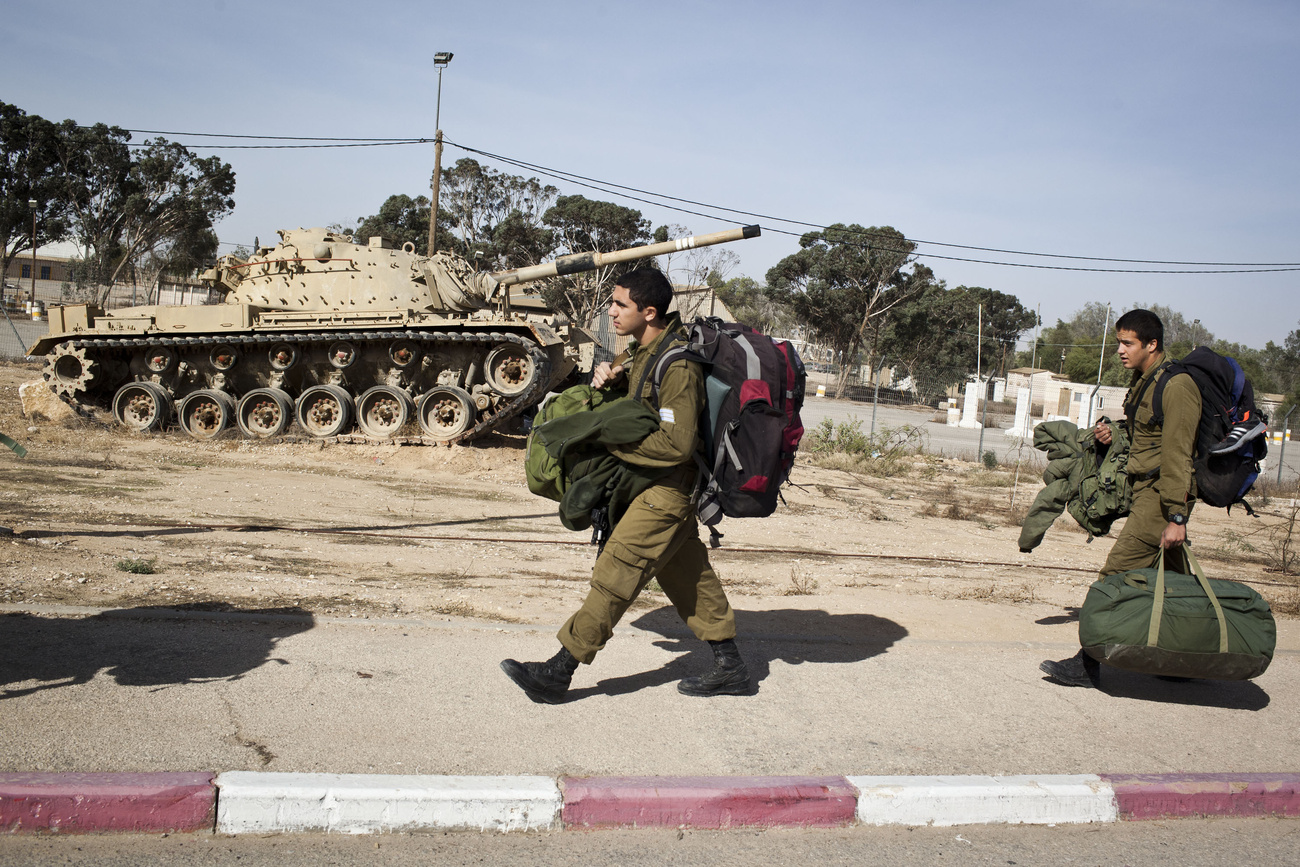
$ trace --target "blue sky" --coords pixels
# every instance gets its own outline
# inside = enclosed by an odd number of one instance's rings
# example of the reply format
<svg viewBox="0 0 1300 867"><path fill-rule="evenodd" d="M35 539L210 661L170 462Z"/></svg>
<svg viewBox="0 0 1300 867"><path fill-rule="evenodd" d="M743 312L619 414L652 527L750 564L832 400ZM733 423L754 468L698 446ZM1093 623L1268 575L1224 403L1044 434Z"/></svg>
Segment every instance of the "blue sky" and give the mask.
<svg viewBox="0 0 1300 867"><path fill-rule="evenodd" d="M449 142L625 186L761 215L765 237L730 245L742 260L732 274L757 277L796 248L801 223L887 225L927 242L1060 255L1189 262L1300 263L1300 5L1287 2L907 2L493 2L322 2L9 0L0 27L0 98L46 118L182 133L433 139L437 50L456 53L443 75L442 126ZM949 285L980 285L1014 294L1051 324L1092 300L1121 307L1159 302L1203 322L1216 336L1258 347L1300 328L1300 270L1242 274L1109 273L1016 267L1027 264L1116 269L1193 269L1197 266L1132 264L1032 257L925 244L922 253L1016 265L921 258ZM283 228L349 222L373 212L390 193L426 193L433 160L431 144L380 148L216 151L237 171L236 210L217 227L223 241L247 244ZM637 206L656 225L673 222L703 233L730 226L725 212L697 217L554 181L562 190ZM450 145L444 165L469 154ZM212 141L172 135L191 145Z"/></svg>

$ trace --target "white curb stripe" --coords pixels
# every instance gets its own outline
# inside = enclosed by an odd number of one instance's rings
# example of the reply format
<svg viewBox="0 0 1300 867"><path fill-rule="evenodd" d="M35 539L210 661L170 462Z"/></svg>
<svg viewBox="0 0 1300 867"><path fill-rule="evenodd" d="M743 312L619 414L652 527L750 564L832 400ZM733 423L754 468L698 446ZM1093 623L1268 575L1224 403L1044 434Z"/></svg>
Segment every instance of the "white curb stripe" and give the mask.
<svg viewBox="0 0 1300 867"><path fill-rule="evenodd" d="M915 826L1002 823L1049 824L1112 822L1118 821L1118 807L1113 788L1096 775L1038 775L1034 776L851 776L846 779L858 790L857 818L860 823L877 825L898 824Z"/></svg>
<svg viewBox="0 0 1300 867"><path fill-rule="evenodd" d="M336 774L228 772L217 775L217 831L229 834L259 832L320 831L358 834L388 831L442 830L515 831L556 828L563 801L557 784L552 778L532 776L342 775Z"/></svg>

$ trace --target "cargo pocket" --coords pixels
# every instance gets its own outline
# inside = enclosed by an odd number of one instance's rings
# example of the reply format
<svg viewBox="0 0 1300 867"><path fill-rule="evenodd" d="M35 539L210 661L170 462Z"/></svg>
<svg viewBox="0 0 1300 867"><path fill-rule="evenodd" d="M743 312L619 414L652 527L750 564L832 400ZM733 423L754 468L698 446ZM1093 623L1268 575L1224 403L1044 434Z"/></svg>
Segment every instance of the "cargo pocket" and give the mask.
<svg viewBox="0 0 1300 867"><path fill-rule="evenodd" d="M648 580L649 571L653 566L653 561L636 553L616 539L610 539L594 571L591 583L601 588L611 595L625 602L631 602L644 582Z"/></svg>

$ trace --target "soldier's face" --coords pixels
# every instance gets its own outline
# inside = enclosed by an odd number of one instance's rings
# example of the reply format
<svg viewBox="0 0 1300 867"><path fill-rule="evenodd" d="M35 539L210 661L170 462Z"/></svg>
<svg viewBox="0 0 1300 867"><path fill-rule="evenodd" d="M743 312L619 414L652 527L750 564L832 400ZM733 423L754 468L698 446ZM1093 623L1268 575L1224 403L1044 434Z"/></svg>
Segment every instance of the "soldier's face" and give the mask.
<svg viewBox="0 0 1300 867"><path fill-rule="evenodd" d="M639 341L647 326L656 316L655 308L649 307L640 311L630 297L629 291L621 286L616 286L613 292L609 309L609 314L617 334L621 336L630 336Z"/></svg>
<svg viewBox="0 0 1300 867"><path fill-rule="evenodd" d="M1134 331L1126 329L1117 330L1118 345L1118 353L1125 369L1136 370L1145 373L1153 362L1157 344L1155 339L1144 345Z"/></svg>

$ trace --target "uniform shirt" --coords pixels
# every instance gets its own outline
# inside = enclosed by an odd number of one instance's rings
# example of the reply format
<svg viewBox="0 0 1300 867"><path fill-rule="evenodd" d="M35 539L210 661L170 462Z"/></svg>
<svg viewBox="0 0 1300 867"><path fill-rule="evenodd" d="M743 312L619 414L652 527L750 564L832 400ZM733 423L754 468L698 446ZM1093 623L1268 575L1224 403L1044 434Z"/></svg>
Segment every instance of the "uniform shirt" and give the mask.
<svg viewBox="0 0 1300 867"><path fill-rule="evenodd" d="M682 359L675 361L665 370L659 389L657 402L653 398L653 377L642 369L651 362L663 341L682 337L680 316L675 311L669 315L664 331L643 348L634 342L627 348L628 360L623 363L629 389L635 388L643 376L645 381L638 396L645 405L658 413L660 420L660 429L636 443L609 447L611 452L622 460L638 466L662 468L694 464L694 456L701 444L697 423L704 403L704 376L698 363Z"/></svg>
<svg viewBox="0 0 1300 867"><path fill-rule="evenodd" d="M1135 479L1149 477L1158 470L1156 488L1160 495L1162 513L1166 519L1175 514L1187 514L1187 502L1195 493L1192 465L1193 452L1201 414L1201 395L1190 375L1179 373L1168 378L1162 394L1163 426L1154 424L1154 400L1156 388L1154 381L1144 390L1141 399L1131 417L1133 434L1127 471ZM1134 381L1130 388L1130 395L1136 394L1146 381L1155 377L1164 357L1161 352L1148 370Z"/></svg>

